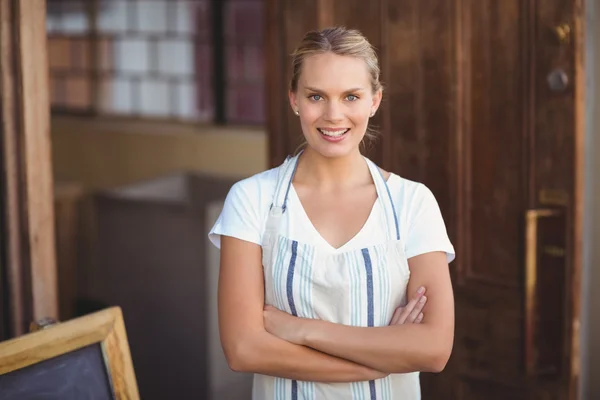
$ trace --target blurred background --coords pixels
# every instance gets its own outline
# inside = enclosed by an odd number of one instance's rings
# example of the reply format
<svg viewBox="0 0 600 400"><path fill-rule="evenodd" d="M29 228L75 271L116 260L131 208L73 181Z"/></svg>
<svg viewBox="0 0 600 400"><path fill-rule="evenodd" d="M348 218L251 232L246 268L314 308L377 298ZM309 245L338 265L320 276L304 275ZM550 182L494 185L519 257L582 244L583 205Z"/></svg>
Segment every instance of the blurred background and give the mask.
<svg viewBox="0 0 600 400"><path fill-rule="evenodd" d="M46 0L46 46L48 89L55 226L56 267L59 319L66 320L116 304L122 307L141 398L146 399L250 399L251 375L231 373L224 359L218 337L216 299L219 253L206 239L233 182L279 164L301 141L300 127L286 100L291 69L289 55L307 30L334 25L360 29L378 49L385 89L383 107L373 121L381 132L380 142L366 154L386 169L429 186L439 201L458 259L451 265L457 312L456 340L450 364L442 374L421 374L424 399L600 399L600 294L595 288L600 281L600 206L600 142L595 131L600 124L597 96L600 84L595 77L598 68L600 7L592 0L370 0ZM4 318L1 333L8 337L24 333L25 327Z"/></svg>
<svg viewBox="0 0 600 400"><path fill-rule="evenodd" d="M207 244L205 236L218 215L225 195L234 181L267 168L265 44L266 5L264 0L213 1L209 0L75 1L47 1L47 24L52 143L57 207L57 238L64 246L58 253L59 282L62 320L117 303L123 308L141 399L250 399L252 377L230 372L220 348L216 314L216 291L218 268L218 251ZM66 268L64 257L69 257L72 266Z"/></svg>

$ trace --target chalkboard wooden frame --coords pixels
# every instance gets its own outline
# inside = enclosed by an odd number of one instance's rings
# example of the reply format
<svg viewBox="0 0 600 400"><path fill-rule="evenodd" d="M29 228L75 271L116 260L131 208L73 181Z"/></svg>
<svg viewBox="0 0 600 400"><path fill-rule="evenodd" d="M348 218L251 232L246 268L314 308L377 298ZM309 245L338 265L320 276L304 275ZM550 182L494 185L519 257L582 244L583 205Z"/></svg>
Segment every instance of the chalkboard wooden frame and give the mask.
<svg viewBox="0 0 600 400"><path fill-rule="evenodd" d="M117 400L139 400L139 394L122 314L120 307L113 307L62 323L0 343L0 375L4 374L68 353L90 345L99 344L102 350L108 376L112 385L112 390Z"/></svg>

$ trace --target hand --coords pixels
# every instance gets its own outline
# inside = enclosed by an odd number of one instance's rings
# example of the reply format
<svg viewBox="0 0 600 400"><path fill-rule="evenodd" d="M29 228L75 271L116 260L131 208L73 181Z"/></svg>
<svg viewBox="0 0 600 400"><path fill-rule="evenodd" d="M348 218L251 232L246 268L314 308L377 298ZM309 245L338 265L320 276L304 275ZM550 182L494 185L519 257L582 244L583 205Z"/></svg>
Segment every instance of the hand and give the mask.
<svg viewBox="0 0 600 400"><path fill-rule="evenodd" d="M273 335L294 344L302 345L303 321L306 319L296 317L269 305L265 305L263 311L264 325L266 330Z"/></svg>
<svg viewBox="0 0 600 400"><path fill-rule="evenodd" d="M406 306L397 308L394 312L390 325L396 325L412 323L421 323L424 317L422 310L426 303L427 299L425 295L425 288L421 287L410 300Z"/></svg>

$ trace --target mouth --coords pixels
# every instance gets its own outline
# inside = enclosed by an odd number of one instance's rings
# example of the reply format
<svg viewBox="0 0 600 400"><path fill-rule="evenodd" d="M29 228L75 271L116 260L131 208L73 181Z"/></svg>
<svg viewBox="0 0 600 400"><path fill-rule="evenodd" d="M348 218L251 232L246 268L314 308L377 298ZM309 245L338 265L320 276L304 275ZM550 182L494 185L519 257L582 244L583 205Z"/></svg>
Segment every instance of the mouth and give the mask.
<svg viewBox="0 0 600 400"><path fill-rule="evenodd" d="M334 129L317 128L317 129L325 139L332 140L341 140L350 130L350 128Z"/></svg>

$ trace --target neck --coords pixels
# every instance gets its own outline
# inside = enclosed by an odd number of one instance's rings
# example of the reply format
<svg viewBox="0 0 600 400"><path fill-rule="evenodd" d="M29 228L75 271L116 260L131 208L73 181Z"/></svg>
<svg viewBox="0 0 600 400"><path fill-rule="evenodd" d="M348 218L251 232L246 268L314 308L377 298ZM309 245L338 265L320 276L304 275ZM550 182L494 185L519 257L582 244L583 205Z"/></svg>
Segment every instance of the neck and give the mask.
<svg viewBox="0 0 600 400"><path fill-rule="evenodd" d="M343 157L331 158L325 157L308 147L300 157L298 168L295 178L296 181L316 186L325 187L345 187L364 184L366 182L372 180L368 167L363 157L358 149L354 152Z"/></svg>

